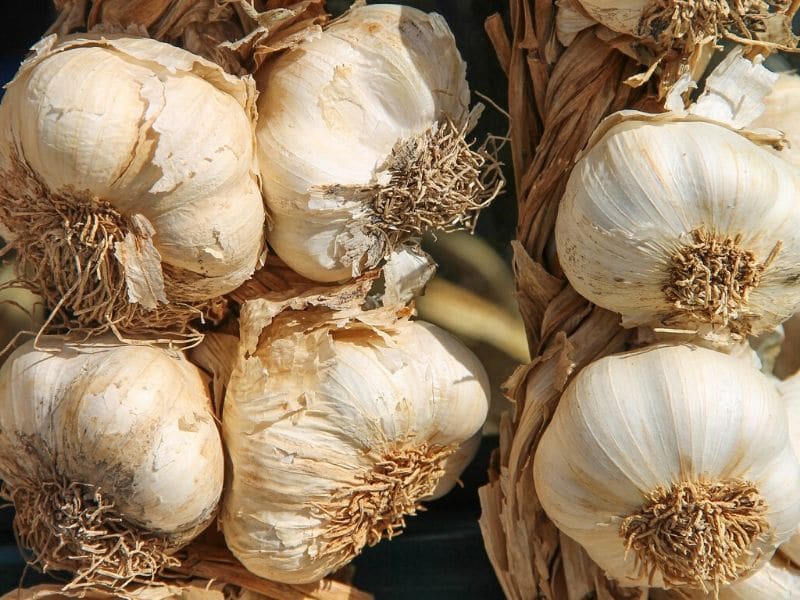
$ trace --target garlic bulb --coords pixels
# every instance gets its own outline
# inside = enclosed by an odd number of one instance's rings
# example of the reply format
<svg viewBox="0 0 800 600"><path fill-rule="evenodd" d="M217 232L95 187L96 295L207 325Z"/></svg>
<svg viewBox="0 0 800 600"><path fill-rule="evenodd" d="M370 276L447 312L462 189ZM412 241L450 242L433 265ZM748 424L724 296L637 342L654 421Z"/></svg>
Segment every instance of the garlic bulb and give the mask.
<svg viewBox="0 0 800 600"><path fill-rule="evenodd" d="M259 190L254 151L254 88L252 80L233 77L214 64L182 50L149 39L86 34L59 41L53 35L40 42L7 89L0 112L0 232L19 253L21 278L59 312L57 320L71 327L98 326L125 331L186 326L186 322L218 309L218 297L234 289L252 274L262 254L265 213Z"/></svg>
<svg viewBox="0 0 800 600"><path fill-rule="evenodd" d="M785 134L789 143L788 147L780 151L779 155L796 166L800 166L800 116L797 112L796 108L800 99L800 76L794 73L781 73L771 91L764 100L765 110L759 118L754 121L753 127L773 128L779 130Z"/></svg>
<svg viewBox="0 0 800 600"><path fill-rule="evenodd" d="M622 314L623 327L649 326L696 330L725 330L745 334L771 330L800 308L800 214L797 210L797 196L800 191L800 172L766 150L724 126L693 117L682 120L635 114L620 117L606 131L601 130L573 170L560 205L555 231L559 260L568 280L581 295L602 307Z"/></svg>
<svg viewBox="0 0 800 600"><path fill-rule="evenodd" d="M32 552L31 562L46 570L70 570L77 573L76 581L110 585L148 578L173 561L168 555L194 538L213 519L221 493L223 477L223 457L220 437L212 414L206 385L198 370L177 353L148 346L125 346L103 337L87 345L68 345L56 338L42 337L40 343L50 349L37 351L31 341L14 352L0 369L0 477L4 482L3 494L16 505L15 530L21 545Z"/></svg>
<svg viewBox="0 0 800 600"><path fill-rule="evenodd" d="M488 410L489 389L486 375L476 357L451 335L427 323L386 320L387 312L371 311L346 317L313 310L281 314L267 329L253 328L259 304L249 302L242 314L242 343L227 390L223 413L223 437L230 455L231 469L219 519L229 548L250 571L268 579L290 583L303 583L317 580L352 560L364 547L398 534L423 501L448 492L473 454Z"/></svg>
<svg viewBox="0 0 800 600"><path fill-rule="evenodd" d="M318 38L304 42L266 65L255 75L259 91L257 137L263 191L274 222L267 238L278 255L293 269L314 281L333 281L348 278L376 265L394 246L428 228L472 228L478 210L497 194L499 184L484 184L484 154L472 150L463 137L473 124L468 112L469 94L462 61L449 28L441 16L398 5L357 6L330 24Z"/></svg>
<svg viewBox="0 0 800 600"><path fill-rule="evenodd" d="M622 585L683 586L702 589L731 583L771 556L779 544L788 539L800 521L800 462L790 448L781 399L771 381L743 360L702 348L687 345L655 347L604 358L583 369L566 389L538 447L533 464L536 490L546 514L563 532L582 545L595 562Z"/></svg>

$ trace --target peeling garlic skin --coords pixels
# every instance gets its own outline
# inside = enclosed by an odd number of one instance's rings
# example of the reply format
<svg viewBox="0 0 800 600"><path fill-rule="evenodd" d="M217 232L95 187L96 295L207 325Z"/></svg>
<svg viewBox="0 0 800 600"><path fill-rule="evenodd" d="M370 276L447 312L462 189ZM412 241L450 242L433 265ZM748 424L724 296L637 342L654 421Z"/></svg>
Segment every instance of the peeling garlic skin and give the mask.
<svg viewBox="0 0 800 600"><path fill-rule="evenodd" d="M307 41L263 67L256 75L259 92L257 134L263 192L275 224L268 233L270 244L289 266L316 281L334 281L349 278L366 264L374 263L383 256L370 256L371 248L380 242L380 233L354 231L354 224L367 213L363 200L334 186L371 186L395 144L422 133L446 115L458 124L466 115L470 98L465 76L466 67L457 50L452 34L442 16L403 6L376 4L353 9L327 27L318 38ZM331 193L323 193L333 185Z"/></svg>
<svg viewBox="0 0 800 600"><path fill-rule="evenodd" d="M0 373L0 476L12 489L28 479L47 478L53 471L72 481L99 487L128 521L147 531L191 539L214 514L223 486L223 457L220 436L210 410L210 401L198 370L180 355L153 347L109 345L84 346L77 350L53 339L43 338L43 345L58 348L50 352L33 350L31 341L9 357Z"/></svg>
<svg viewBox="0 0 800 600"><path fill-rule="evenodd" d="M407 515L413 515L419 501L439 497L451 489L474 452L488 409L489 388L486 374L477 359L452 336L428 324L400 322L392 333L360 330L299 328L296 335L277 334L248 358L240 358L228 388L223 415L223 435L233 463L220 518L227 545L247 568L262 577L288 583L314 582L348 563L366 546L398 534Z"/></svg>
<svg viewBox="0 0 800 600"><path fill-rule="evenodd" d="M155 245L164 263L193 274L185 291L191 301L220 295L234 289L253 272L262 249L265 217L254 159L253 104L255 93L252 80L228 76L214 65L177 48L148 39L84 35L47 48L25 63L8 90L2 107L5 138L51 192L72 190L83 196L108 202L124 216L144 215L156 231ZM199 280L194 290L191 279Z"/></svg>

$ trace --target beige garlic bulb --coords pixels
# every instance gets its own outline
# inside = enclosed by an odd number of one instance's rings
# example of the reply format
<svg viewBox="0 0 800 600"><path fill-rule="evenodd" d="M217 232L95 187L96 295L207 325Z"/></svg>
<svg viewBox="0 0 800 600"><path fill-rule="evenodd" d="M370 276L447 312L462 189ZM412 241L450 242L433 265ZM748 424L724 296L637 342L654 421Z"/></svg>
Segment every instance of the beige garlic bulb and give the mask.
<svg viewBox="0 0 800 600"><path fill-rule="evenodd" d="M420 502L441 496L454 486L460 473L473 456L488 409L489 389L486 374L475 356L451 335L425 322L387 322L383 311L356 313L347 318L313 310L281 314L264 332L249 325L258 304L250 304L243 313L241 346L224 399L223 437L230 455L231 470L219 518L227 545L248 570L268 579L294 584L315 581L350 562L363 548L400 533L407 517L420 509Z"/></svg>
<svg viewBox="0 0 800 600"><path fill-rule="evenodd" d="M278 255L294 270L315 281L340 281L373 267L402 241L427 229L472 228L478 210L499 191L496 183L484 187L484 155L471 149L464 136L472 126L465 67L444 18L405 6L376 4L356 7L334 21L317 38L306 41L267 64L255 75L259 91L257 135L263 193L274 221L267 238Z"/></svg>
<svg viewBox="0 0 800 600"><path fill-rule="evenodd" d="M583 296L602 307L621 314L624 327L647 326L695 330L729 330L735 333L756 333L771 330L800 308L800 213L797 209L800 190L800 172L767 150L726 127L694 117L684 119L633 114L621 117L598 134L573 169L560 205L555 230L559 261L572 286Z"/></svg>
<svg viewBox="0 0 800 600"><path fill-rule="evenodd" d="M171 562L170 554L193 539L214 518L223 483L223 457L221 439L212 414L206 384L198 369L177 353L150 346L126 346L106 337L81 345L68 345L56 338L42 336L38 351L31 341L14 352L0 368L0 477L4 483L3 494L16 506L15 531L22 546L30 550L32 563L46 570L66 569L77 573L77 581L111 585L150 577Z"/></svg>
<svg viewBox="0 0 800 600"><path fill-rule="evenodd" d="M796 108L800 102L800 76L794 73L781 73L769 94L764 99L765 109L761 116L752 123L754 128L759 127L777 129L784 133L789 143L787 147L779 151L779 155L796 166L800 166L800 116Z"/></svg>
<svg viewBox="0 0 800 600"><path fill-rule="evenodd" d="M744 360L693 345L654 347L603 358L583 369L566 389L538 447L534 465L535 486L543 508L559 529L583 546L593 560L621 585L707 589L733 582L769 558L780 544L790 537L800 521L800 462L790 447L783 404L773 383Z"/></svg>
<svg viewBox="0 0 800 600"><path fill-rule="evenodd" d="M63 39L51 36L41 41L8 87L0 109L0 234L19 252L21 277L52 307L59 308L58 321L72 327L111 327L124 331L185 327L188 321L214 312L222 295L236 288L253 273L262 255L265 215L258 183L253 122L255 92L252 79L232 77L216 65L180 49L150 39L86 34Z"/></svg>

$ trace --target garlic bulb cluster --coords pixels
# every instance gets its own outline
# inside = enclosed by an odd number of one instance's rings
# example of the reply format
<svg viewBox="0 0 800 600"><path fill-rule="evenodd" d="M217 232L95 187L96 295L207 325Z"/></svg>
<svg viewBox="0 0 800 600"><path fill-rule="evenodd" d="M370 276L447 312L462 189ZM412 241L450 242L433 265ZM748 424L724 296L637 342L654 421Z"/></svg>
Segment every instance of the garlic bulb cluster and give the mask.
<svg viewBox="0 0 800 600"><path fill-rule="evenodd" d="M738 334L757 333L773 329L800 308L800 213L797 209L800 173L769 151L723 125L693 117L673 118L632 113L618 118L604 130L599 131L573 170L559 208L555 232L560 263L571 284L580 294L601 307L620 313L624 327L647 326L692 330L725 329Z"/></svg>
<svg viewBox="0 0 800 600"><path fill-rule="evenodd" d="M290 583L313 582L351 561L364 547L398 534L423 501L443 495L455 484L461 471L473 456L488 409L489 388L485 372L475 356L451 335L429 324L389 318L384 310L353 313L352 318L317 310L283 313L263 331L250 320L260 310L254 302L243 310L241 347L227 388L223 413L223 437L230 455L231 468L219 520L229 548L250 571L268 579Z"/></svg>
<svg viewBox="0 0 800 600"><path fill-rule="evenodd" d="M85 34L58 41L54 35L42 40L8 87L0 109L0 234L17 250L21 266L18 274L56 311L55 319L70 328L114 328L120 332L185 327L188 322L219 308L218 297L233 290L252 274L263 254L265 214L258 183L253 125L255 92L252 80L229 76L220 67L187 52L150 39Z"/></svg>
<svg viewBox="0 0 800 600"><path fill-rule="evenodd" d="M790 446L782 401L772 382L740 359L695 346L658 346L600 359L580 372L565 391L535 454L534 474L537 493L547 515L566 534L582 545L601 568L622 584L713 589L749 574L795 531L800 518L800 462Z"/></svg>
<svg viewBox="0 0 800 600"><path fill-rule="evenodd" d="M206 386L197 368L177 353L148 346L126 346L104 337L83 345L68 345L56 338L42 337L40 343L49 349L36 350L31 341L14 352L0 369L0 477L4 482L3 494L16 506L15 531L22 546L32 552L31 562L46 570L68 569L77 573L73 586L84 579L110 585L150 578L171 561L170 554L193 539L214 518L223 483L223 453Z"/></svg>
<svg viewBox="0 0 800 600"><path fill-rule="evenodd" d="M485 155L471 149L464 137L472 125L465 68L444 18L399 5L356 6L325 28L319 37L306 41L267 64L255 75L259 89L257 139L263 192L274 223L267 236L277 254L293 269L316 282L346 279L376 265L394 246L428 228L472 227L478 211L499 192L498 184L484 184Z"/></svg>

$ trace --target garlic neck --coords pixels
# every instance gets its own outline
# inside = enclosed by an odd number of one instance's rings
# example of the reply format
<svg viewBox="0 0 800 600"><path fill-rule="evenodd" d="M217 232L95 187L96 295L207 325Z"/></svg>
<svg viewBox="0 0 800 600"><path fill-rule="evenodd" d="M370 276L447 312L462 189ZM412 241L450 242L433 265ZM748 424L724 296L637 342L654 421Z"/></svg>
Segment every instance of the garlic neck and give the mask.
<svg viewBox="0 0 800 600"><path fill-rule="evenodd" d="M759 262L753 252L741 246L741 234L734 237L716 235L701 227L691 232L691 241L678 248L673 254L669 266L669 282L662 288L666 298L676 309L675 321L698 321L730 328L733 333L749 334L750 328L747 309L749 292L758 286L762 275L780 251L781 243L777 243L770 254L763 262Z"/></svg>
<svg viewBox="0 0 800 600"><path fill-rule="evenodd" d="M752 568L755 541L770 530L765 515L767 508L766 502L752 483L737 479L719 481L686 481L673 485L668 489L659 487L652 491L639 509L622 520L619 533L625 541L627 550L635 553L641 576L650 578L657 569L669 585L706 589L715 588L733 582Z"/></svg>

